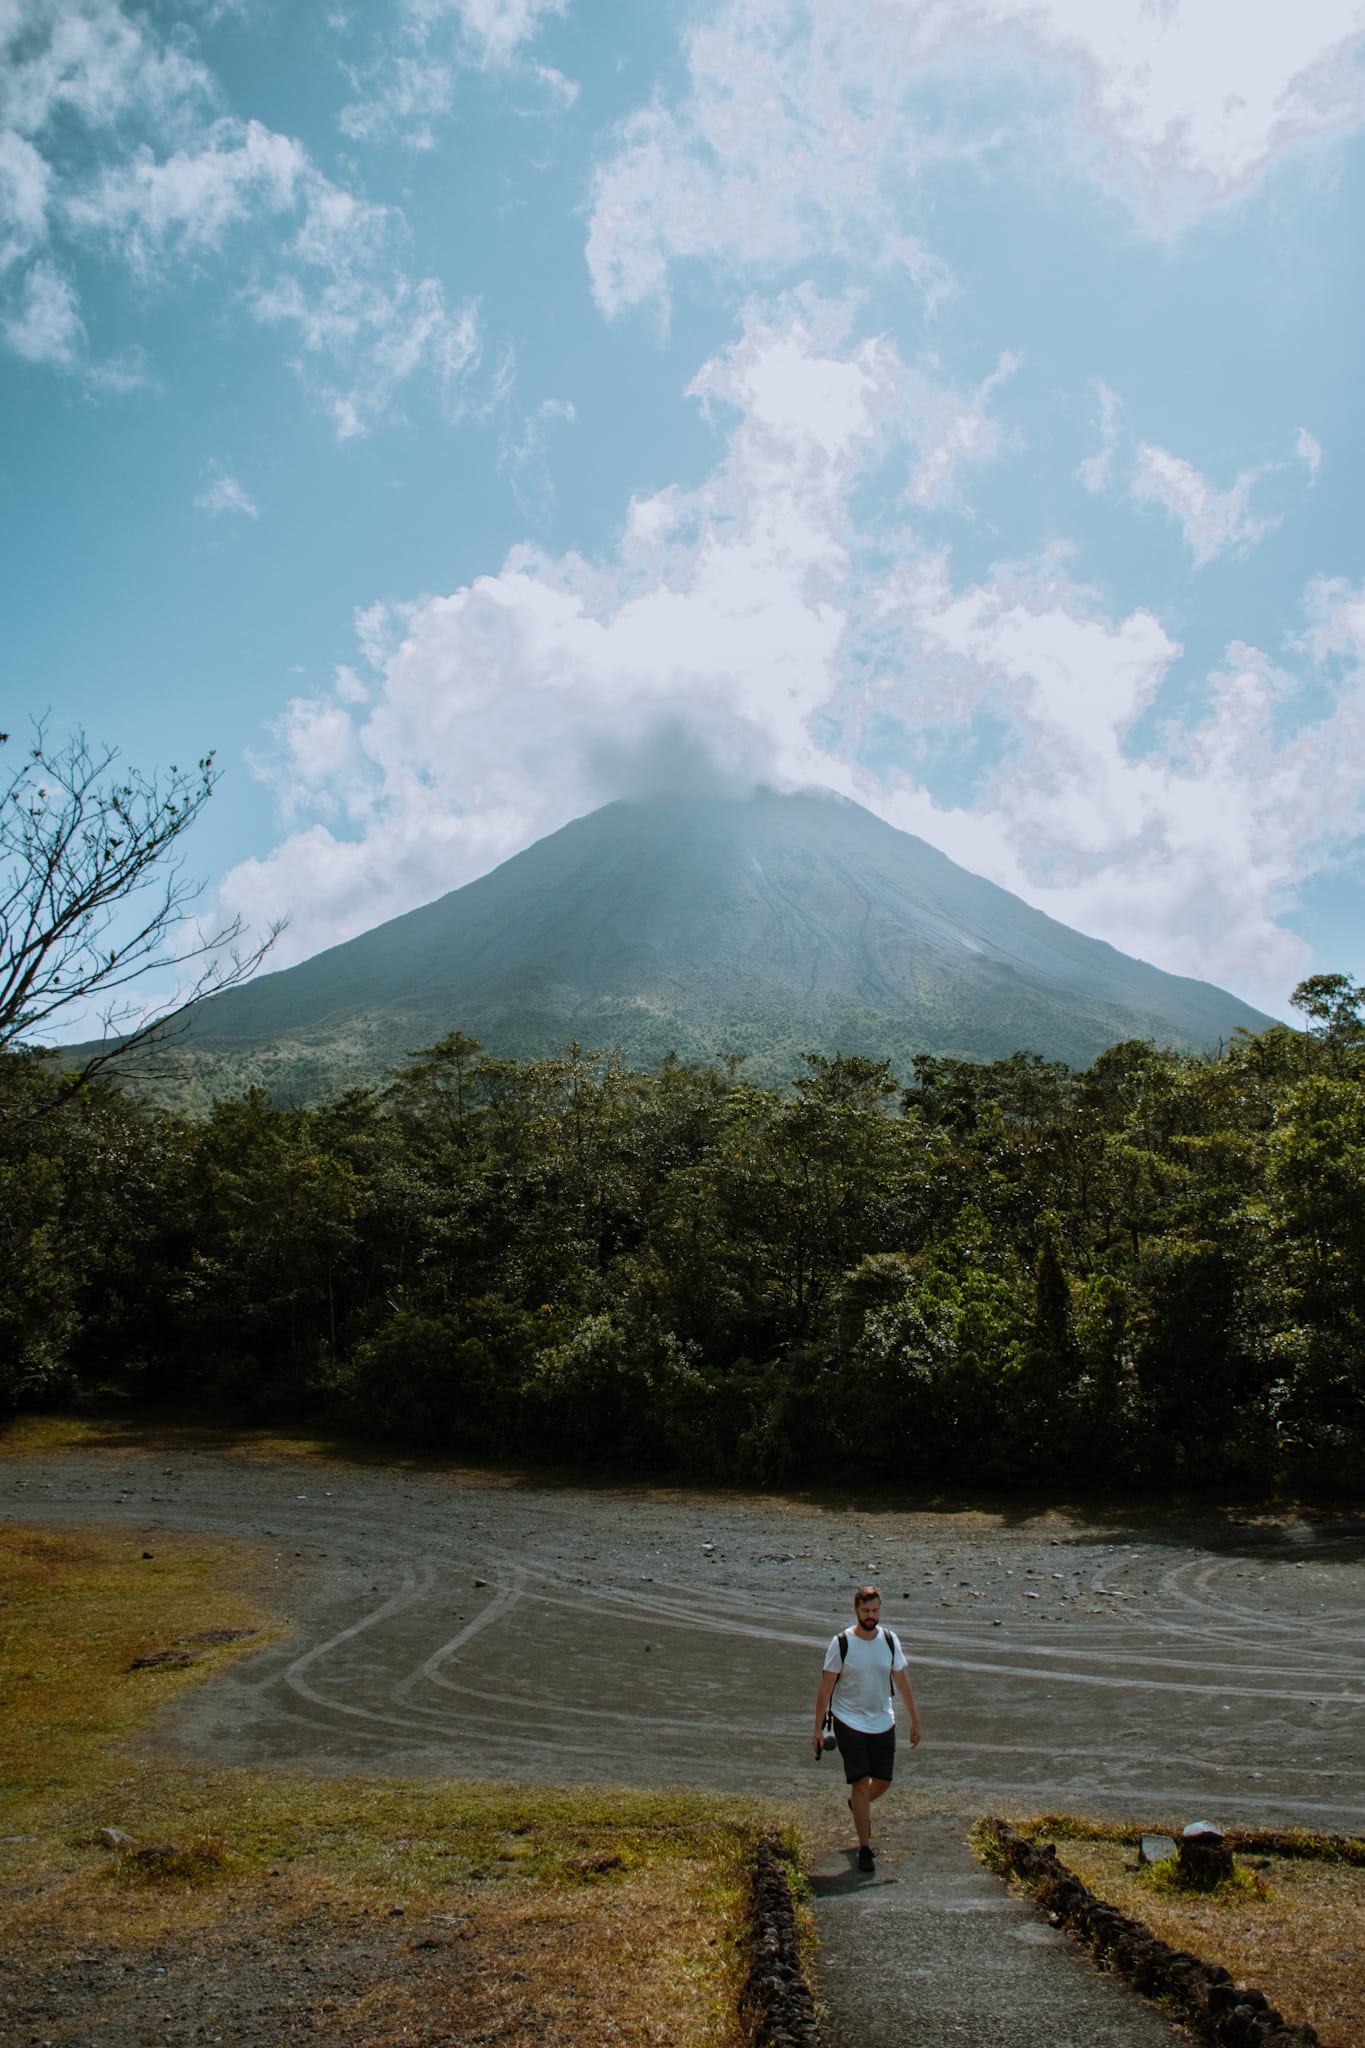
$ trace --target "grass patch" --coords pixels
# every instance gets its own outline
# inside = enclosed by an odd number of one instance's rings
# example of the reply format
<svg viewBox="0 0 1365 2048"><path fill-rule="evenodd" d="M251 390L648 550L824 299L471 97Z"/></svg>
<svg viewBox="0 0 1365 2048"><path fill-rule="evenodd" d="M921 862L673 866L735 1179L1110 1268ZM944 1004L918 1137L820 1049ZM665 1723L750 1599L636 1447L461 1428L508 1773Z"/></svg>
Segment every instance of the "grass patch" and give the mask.
<svg viewBox="0 0 1365 2048"><path fill-rule="evenodd" d="M75 1531L3 1522L0 1531L0 1707L6 1730L4 1780L0 1785L0 1824L11 1834L47 1825L49 1807L91 1791L109 1772L113 1748L147 1720L156 1707L249 1648L284 1632L264 1600L266 1561L253 1545L159 1532L147 1538L123 1524L83 1526Z"/></svg>
<svg viewBox="0 0 1365 2048"><path fill-rule="evenodd" d="M18 1459L58 1456L74 1451L138 1451L153 1455L229 1454L262 1459L350 1458L354 1462L384 1462L382 1449L362 1442L352 1445L345 1438L298 1429L277 1430L258 1426L161 1417L131 1412L100 1415L74 1412L18 1414L0 1424L0 1456Z"/></svg>
<svg viewBox="0 0 1365 2048"><path fill-rule="evenodd" d="M1132 1868L1140 1827L1084 1820L1074 1816L1052 1816L1019 1824L1035 1840L1055 1842L1059 1858L1101 1898L1146 1925L1165 1942L1226 1968L1239 1984L1258 1987L1292 2024L1312 2024L1327 2048L1345 2048L1365 2038L1365 1868L1334 1855L1238 1855L1233 1879L1204 1894L1179 1891L1157 1865L1145 1871Z"/></svg>
<svg viewBox="0 0 1365 2048"><path fill-rule="evenodd" d="M174 1978L176 2024L256 2048L291 2040L278 1994L289 1977L288 2012L311 2041L322 2024L338 2042L420 2044L488 2034L507 2044L558 2037L691 2048L735 2048L748 1878L759 1828L772 1812L723 1795L326 1778L196 1767L156 1756L142 1731L160 1703L282 1630L273 1551L159 1532L149 1540L121 1525L56 1529L0 1524L0 1708L6 1727L0 1951L22 2033L44 2039L165 2037L166 1983Z"/></svg>
<svg viewBox="0 0 1365 2048"><path fill-rule="evenodd" d="M1240 1899L1264 1897L1269 1889L1264 1875L1235 1860L1231 1874L1211 1884L1206 1880L1198 1887L1183 1879L1177 1858L1168 1858L1156 1863L1141 1866L1134 1872L1128 1872L1135 1883L1149 1893L1166 1899L1187 1897L1196 1889L1214 1905L1229 1905Z"/></svg>

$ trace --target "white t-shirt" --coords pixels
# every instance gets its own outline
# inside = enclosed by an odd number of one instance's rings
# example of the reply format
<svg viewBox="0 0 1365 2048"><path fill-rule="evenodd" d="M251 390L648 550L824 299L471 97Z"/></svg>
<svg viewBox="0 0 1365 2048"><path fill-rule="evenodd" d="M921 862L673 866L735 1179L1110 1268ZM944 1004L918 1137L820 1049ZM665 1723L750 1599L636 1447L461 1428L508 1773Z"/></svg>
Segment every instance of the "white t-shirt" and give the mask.
<svg viewBox="0 0 1365 2048"><path fill-rule="evenodd" d="M861 1639L852 1627L846 1632L847 1658L841 1662L838 1634L830 1642L822 1668L841 1674L831 1702L835 1716L850 1727L869 1734L883 1733L895 1724L890 1695L890 1671L906 1669L906 1660L898 1642L893 1656L886 1630L879 1625L875 1639Z"/></svg>

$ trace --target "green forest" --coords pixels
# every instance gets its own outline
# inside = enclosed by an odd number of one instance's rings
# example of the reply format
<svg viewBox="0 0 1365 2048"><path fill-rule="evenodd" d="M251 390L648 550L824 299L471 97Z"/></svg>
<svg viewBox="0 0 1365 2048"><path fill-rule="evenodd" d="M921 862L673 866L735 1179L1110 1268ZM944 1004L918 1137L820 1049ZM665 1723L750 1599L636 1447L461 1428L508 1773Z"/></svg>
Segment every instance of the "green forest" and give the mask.
<svg viewBox="0 0 1365 2048"><path fill-rule="evenodd" d="M253 1089L196 1118L149 1106L103 1077L64 1081L53 1058L14 1048L0 1056L0 1401L13 1409L118 1403L247 1421L294 1419L434 1452L769 1484L871 1477L906 1486L1356 1492L1365 1444L1365 987L1320 974L1294 992L1305 1029L1274 1028L1201 1058L1128 1041L1078 1073L1025 1052L989 1065L922 1055L906 1077L867 1059L811 1054L791 1091L752 1086L739 1059L631 1071L612 1055L571 1046L543 1061L502 1060L458 1031L414 1055L386 1084L311 1107L280 1106Z"/></svg>

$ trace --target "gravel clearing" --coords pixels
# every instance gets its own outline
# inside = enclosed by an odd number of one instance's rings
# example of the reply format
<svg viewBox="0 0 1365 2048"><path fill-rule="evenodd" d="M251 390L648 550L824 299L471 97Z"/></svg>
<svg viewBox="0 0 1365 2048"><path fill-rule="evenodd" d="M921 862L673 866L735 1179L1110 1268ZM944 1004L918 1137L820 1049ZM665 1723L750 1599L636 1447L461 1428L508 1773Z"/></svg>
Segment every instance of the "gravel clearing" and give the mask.
<svg viewBox="0 0 1365 2048"><path fill-rule="evenodd" d="M1053 1513L863 1511L815 1502L642 1488L548 1486L488 1475L351 1465L322 1459L98 1450L0 1463L0 1509L29 1521L125 1520L139 1552L164 1528L225 1533L274 1546L294 1633L190 1692L159 1718L155 1740L183 1756L227 1764L573 1783L691 1784L788 1797L834 1794L834 1770L810 1762L808 1725L824 1644L847 1619L852 1586L875 1578L911 1662L926 1738L902 1776L941 1811L1061 1809L1357 1830L1365 1823L1361 1712L1365 1704L1365 1527L1360 1520L1089 1520Z"/></svg>

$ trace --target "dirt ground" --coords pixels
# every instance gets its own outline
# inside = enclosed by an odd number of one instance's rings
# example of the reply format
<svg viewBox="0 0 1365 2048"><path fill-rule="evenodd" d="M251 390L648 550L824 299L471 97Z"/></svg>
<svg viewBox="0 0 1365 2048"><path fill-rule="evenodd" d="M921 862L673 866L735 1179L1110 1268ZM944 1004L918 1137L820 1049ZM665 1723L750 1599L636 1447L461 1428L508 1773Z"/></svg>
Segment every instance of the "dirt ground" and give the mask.
<svg viewBox="0 0 1365 2048"><path fill-rule="evenodd" d="M1358 1519L1147 1517L872 1511L808 1501L620 1488L551 1487L494 1477L199 1450L143 1452L118 1447L0 1460L0 1514L39 1522L122 1519L145 1548L166 1528L229 1533L274 1545L295 1632L180 1699L157 1723L154 1740L180 1756L225 1764L572 1783L686 1784L835 1803L832 1768L812 1764L807 1736L822 1653L858 1582L875 1578L910 1660L926 1734L913 1762L904 1748L897 1783L944 1812L1055 1810L1357 1831L1365 1824L1365 1525Z"/></svg>
<svg viewBox="0 0 1365 2048"><path fill-rule="evenodd" d="M239 2048L452 2048L563 2048L608 2038L627 2048L669 2048L677 2040L666 1986L654 1985L653 2018L633 2006L614 2020L585 1969L581 1899L534 1899L486 1915L468 1898L452 1892L447 1910L417 1912L291 1897L283 1884L277 1901L222 1899L216 1915L187 1930L164 1929L149 1938L106 1941L90 1928L52 1928L48 1940L17 1943L0 1952L0 2041L8 2048ZM647 1953L648 1911L622 1916L622 1942Z"/></svg>

